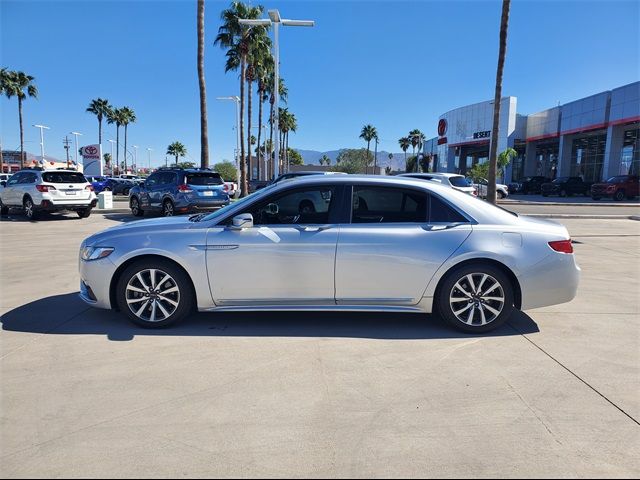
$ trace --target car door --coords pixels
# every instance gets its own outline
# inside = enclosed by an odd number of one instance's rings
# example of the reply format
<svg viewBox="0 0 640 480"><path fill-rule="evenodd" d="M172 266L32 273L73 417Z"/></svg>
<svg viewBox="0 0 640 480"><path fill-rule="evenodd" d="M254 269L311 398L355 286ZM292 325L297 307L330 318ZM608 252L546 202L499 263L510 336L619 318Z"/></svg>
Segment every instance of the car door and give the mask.
<svg viewBox="0 0 640 480"><path fill-rule="evenodd" d="M207 235L206 260L211 292L217 306L278 305L334 305L334 273L335 257L339 228L335 221L339 212L341 187L329 184L309 185L297 188L293 185L284 191L276 192L236 213L252 213L254 221L253 228L231 229L232 218L225 218L222 225L210 228Z"/></svg>
<svg viewBox="0 0 640 480"><path fill-rule="evenodd" d="M157 172L150 175L144 183L140 185L139 192L140 204L143 209L148 209L152 207L151 201L151 197L150 193L157 185L161 173ZM121 180L117 183L123 183L125 180Z"/></svg>
<svg viewBox="0 0 640 480"><path fill-rule="evenodd" d="M414 188L361 185L354 185L351 196L351 222L345 225L341 225L336 258L336 303L344 305L415 305L420 301L428 283L440 266L465 240L471 232L470 220L439 197Z"/></svg>
<svg viewBox="0 0 640 480"><path fill-rule="evenodd" d="M176 173L168 171L169 172L161 172L158 177L157 183L152 186L149 190L150 199L152 208L162 208L162 202L166 194L172 193L176 185Z"/></svg>
<svg viewBox="0 0 640 480"><path fill-rule="evenodd" d="M20 180L25 173L20 172L15 174L7 180L7 183L5 187L1 192L2 197L2 202L6 205L17 205L16 201L17 195L16 191L17 191Z"/></svg>

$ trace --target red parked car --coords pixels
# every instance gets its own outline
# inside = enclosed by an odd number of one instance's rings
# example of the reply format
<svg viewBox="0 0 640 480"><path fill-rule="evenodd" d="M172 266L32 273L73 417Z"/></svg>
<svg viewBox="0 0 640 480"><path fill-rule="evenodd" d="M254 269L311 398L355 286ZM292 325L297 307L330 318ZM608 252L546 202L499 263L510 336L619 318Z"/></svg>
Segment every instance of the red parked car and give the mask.
<svg viewBox="0 0 640 480"><path fill-rule="evenodd" d="M638 176L634 175L621 175L609 178L606 182L596 183L591 186L591 195L594 200L598 200L603 197L610 197L619 202L625 198L630 199L640 195L640 180Z"/></svg>

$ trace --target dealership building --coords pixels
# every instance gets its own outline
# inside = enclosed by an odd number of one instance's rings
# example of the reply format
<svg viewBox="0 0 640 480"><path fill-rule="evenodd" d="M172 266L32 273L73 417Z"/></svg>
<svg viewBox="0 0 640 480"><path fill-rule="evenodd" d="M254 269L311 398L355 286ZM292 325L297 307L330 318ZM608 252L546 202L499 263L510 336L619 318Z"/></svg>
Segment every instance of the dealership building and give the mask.
<svg viewBox="0 0 640 480"><path fill-rule="evenodd" d="M504 183L518 181L527 176L540 175L551 178L562 176L580 176L586 181L599 181L615 175L640 174L640 81L611 90L599 93L536 113L524 115L517 112L517 97L502 97L499 122L498 153L511 146L518 155L505 170ZM493 121L493 100L457 108L441 115L438 122L438 136L424 143L423 154L431 157L430 165L435 171L459 173L465 175L474 164L488 161Z"/></svg>

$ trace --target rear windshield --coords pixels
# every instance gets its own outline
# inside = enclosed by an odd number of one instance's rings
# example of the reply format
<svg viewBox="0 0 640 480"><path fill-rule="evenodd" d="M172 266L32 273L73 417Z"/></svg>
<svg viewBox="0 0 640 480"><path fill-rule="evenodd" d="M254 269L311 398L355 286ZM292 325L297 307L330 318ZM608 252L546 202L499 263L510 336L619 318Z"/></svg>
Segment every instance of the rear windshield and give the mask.
<svg viewBox="0 0 640 480"><path fill-rule="evenodd" d="M75 172L49 172L42 175L44 181L50 183L87 183L87 181L83 174Z"/></svg>
<svg viewBox="0 0 640 480"><path fill-rule="evenodd" d="M187 175L187 184L192 185L219 185L223 184L220 174L216 173L191 173Z"/></svg>
<svg viewBox="0 0 640 480"><path fill-rule="evenodd" d="M460 176L454 176L449 178L450 183L454 186L457 187L467 187L470 185L469 184L465 178L466 177Z"/></svg>

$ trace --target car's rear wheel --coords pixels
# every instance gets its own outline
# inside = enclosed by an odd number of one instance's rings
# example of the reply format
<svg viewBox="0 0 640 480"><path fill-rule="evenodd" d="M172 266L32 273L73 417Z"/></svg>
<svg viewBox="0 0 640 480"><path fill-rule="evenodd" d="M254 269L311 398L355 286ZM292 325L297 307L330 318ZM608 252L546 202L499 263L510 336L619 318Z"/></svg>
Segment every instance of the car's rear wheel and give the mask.
<svg viewBox="0 0 640 480"><path fill-rule="evenodd" d="M167 217L175 215L175 211L173 203L171 200L165 200L163 204L163 211L162 209L163 216Z"/></svg>
<svg viewBox="0 0 640 480"><path fill-rule="evenodd" d="M561 192L559 193L560 197L567 197L567 193L566 190L563 189L559 191Z"/></svg>
<svg viewBox="0 0 640 480"><path fill-rule="evenodd" d="M88 218L91 214L92 209L90 208L85 208L77 210L77 215L78 213L79 218Z"/></svg>
<svg viewBox="0 0 640 480"><path fill-rule="evenodd" d="M155 328L164 327L182 319L192 312L195 302L195 297L190 281L185 272L171 262L160 259L150 259L138 261L126 268L120 277L117 284L117 301L119 309L126 314L129 319L138 325L147 328Z"/></svg>
<svg viewBox="0 0 640 480"><path fill-rule="evenodd" d="M488 264L474 263L455 269L447 274L439 289L437 299L437 309L441 316L450 324L459 330L470 333L483 333L494 329L502 325L511 315L514 309L514 300L513 287L509 279L500 269Z"/></svg>
<svg viewBox="0 0 640 480"><path fill-rule="evenodd" d="M498 192L497 190L497 195L499 199L504 199L506 195L504 194L505 193L499 190Z"/></svg>
<svg viewBox="0 0 640 480"><path fill-rule="evenodd" d="M137 197L133 197L130 202L130 208L133 215L139 217L144 215L144 212L140 206L140 205L139 201Z"/></svg>
<svg viewBox="0 0 640 480"><path fill-rule="evenodd" d="M622 189L618 190L617 190L614 196L614 200L618 201L622 201L625 197L625 191Z"/></svg>
<svg viewBox="0 0 640 480"><path fill-rule="evenodd" d="M5 216L8 215L9 211L9 207L8 207L2 203L1 199L0 201L0 214L1 216Z"/></svg>
<svg viewBox="0 0 640 480"><path fill-rule="evenodd" d="M23 207L24 213L27 219L30 220L36 220L38 215L35 206L31 198L30 197L26 197L23 201Z"/></svg>

